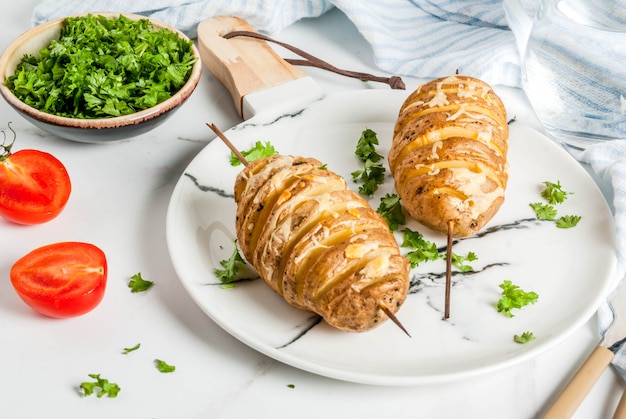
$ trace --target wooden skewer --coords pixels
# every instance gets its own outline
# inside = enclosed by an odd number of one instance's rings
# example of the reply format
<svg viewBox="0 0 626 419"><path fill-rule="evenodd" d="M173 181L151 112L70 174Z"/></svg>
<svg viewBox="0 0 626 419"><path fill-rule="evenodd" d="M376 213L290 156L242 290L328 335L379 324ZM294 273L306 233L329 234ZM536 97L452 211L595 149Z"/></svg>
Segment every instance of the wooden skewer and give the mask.
<svg viewBox="0 0 626 419"><path fill-rule="evenodd" d="M205 124L220 138L237 157L241 162L244 166L248 166L249 162L216 125L212 123ZM380 309L408 336L411 337L411 336L406 329L395 315L390 309L382 304L379 304Z"/></svg>
<svg viewBox="0 0 626 419"><path fill-rule="evenodd" d="M211 123L205 124L223 141L236 156L240 161L243 165L247 167L249 163L246 159L241 153L230 141L225 135L215 124Z"/></svg>
<svg viewBox="0 0 626 419"><path fill-rule="evenodd" d="M446 273L445 292L444 315L444 319L448 319L450 315L450 306L451 284L452 262L452 256L453 234L453 221L449 220L447 224L448 225L447 240L446 263Z"/></svg>
<svg viewBox="0 0 626 419"><path fill-rule="evenodd" d="M408 337L412 337L406 329L395 315L389 308L382 304L379 304L380 309L405 333Z"/></svg>

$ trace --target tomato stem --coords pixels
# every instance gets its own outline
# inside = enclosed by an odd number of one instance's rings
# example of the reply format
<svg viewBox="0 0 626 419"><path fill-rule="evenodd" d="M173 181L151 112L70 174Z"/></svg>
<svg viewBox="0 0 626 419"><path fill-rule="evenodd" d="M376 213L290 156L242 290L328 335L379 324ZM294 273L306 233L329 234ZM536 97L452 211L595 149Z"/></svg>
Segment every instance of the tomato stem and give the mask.
<svg viewBox="0 0 626 419"><path fill-rule="evenodd" d="M9 144L5 144L7 137L6 132L3 130L0 131L4 137L2 142L0 145L0 162L5 161L11 154L11 149L15 142L17 136L16 133L11 126L11 122L9 122L8 125L9 130L13 133L13 139Z"/></svg>

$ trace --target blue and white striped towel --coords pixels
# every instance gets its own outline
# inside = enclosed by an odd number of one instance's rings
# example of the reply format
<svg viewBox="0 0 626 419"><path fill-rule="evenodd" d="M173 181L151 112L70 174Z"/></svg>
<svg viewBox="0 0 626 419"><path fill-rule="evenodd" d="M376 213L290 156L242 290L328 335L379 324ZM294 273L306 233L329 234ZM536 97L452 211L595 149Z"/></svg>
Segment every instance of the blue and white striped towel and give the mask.
<svg viewBox="0 0 626 419"><path fill-rule="evenodd" d="M525 48L533 17L541 0L341 0L136 0L131 2L124 0L43 0L34 9L33 24L77 13L104 11L125 11L156 18L178 28L192 38L196 36L196 24L202 20L217 15L237 15L247 20L258 30L272 35L299 19L319 16L335 6L343 11L373 48L375 64L382 70L392 74L431 78L459 72L481 78L489 83L521 87L521 57ZM613 203L618 236L618 272L616 283L622 278L626 269L626 139L592 145L583 152L571 151L578 160L587 164L613 186L614 198ZM592 7L608 11L604 16L619 16L623 23L626 12L625 0L605 0L601 8L595 1ZM610 309L604 304L599 311L600 330L604 330L611 321ZM613 363L626 374L626 353L620 354ZM593 4L585 0L577 0L583 6Z"/></svg>

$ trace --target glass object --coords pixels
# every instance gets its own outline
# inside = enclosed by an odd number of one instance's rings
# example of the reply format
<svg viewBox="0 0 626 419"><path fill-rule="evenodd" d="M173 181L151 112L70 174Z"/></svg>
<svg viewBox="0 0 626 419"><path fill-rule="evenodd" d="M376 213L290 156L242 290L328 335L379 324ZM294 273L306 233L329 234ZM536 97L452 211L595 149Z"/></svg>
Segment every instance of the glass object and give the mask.
<svg viewBox="0 0 626 419"><path fill-rule="evenodd" d="M626 139L626 1L543 0L533 24L525 52L523 70L523 86L538 118L548 132L555 140L572 145L583 147L602 140Z"/></svg>

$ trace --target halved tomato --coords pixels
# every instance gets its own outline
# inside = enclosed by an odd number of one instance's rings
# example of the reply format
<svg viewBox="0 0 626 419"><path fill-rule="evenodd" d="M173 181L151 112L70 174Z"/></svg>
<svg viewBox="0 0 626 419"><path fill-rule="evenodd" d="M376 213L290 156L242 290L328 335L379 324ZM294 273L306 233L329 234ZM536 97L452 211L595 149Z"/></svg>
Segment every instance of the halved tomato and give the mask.
<svg viewBox="0 0 626 419"><path fill-rule="evenodd" d="M21 224L37 224L49 221L57 216L65 206L71 193L71 184L69 176L65 167L57 158L46 152L30 149L21 150L11 154L9 146L0 147L0 152L4 151L0 156L0 215L13 222Z"/></svg>
<svg viewBox="0 0 626 419"><path fill-rule="evenodd" d="M107 277L107 262L104 252L93 244L78 242L61 242L38 248L19 259L12 267L10 271L10 278L13 286L23 301L36 311L51 317L61 318L77 316L88 312L95 308L101 301L104 295Z"/></svg>

